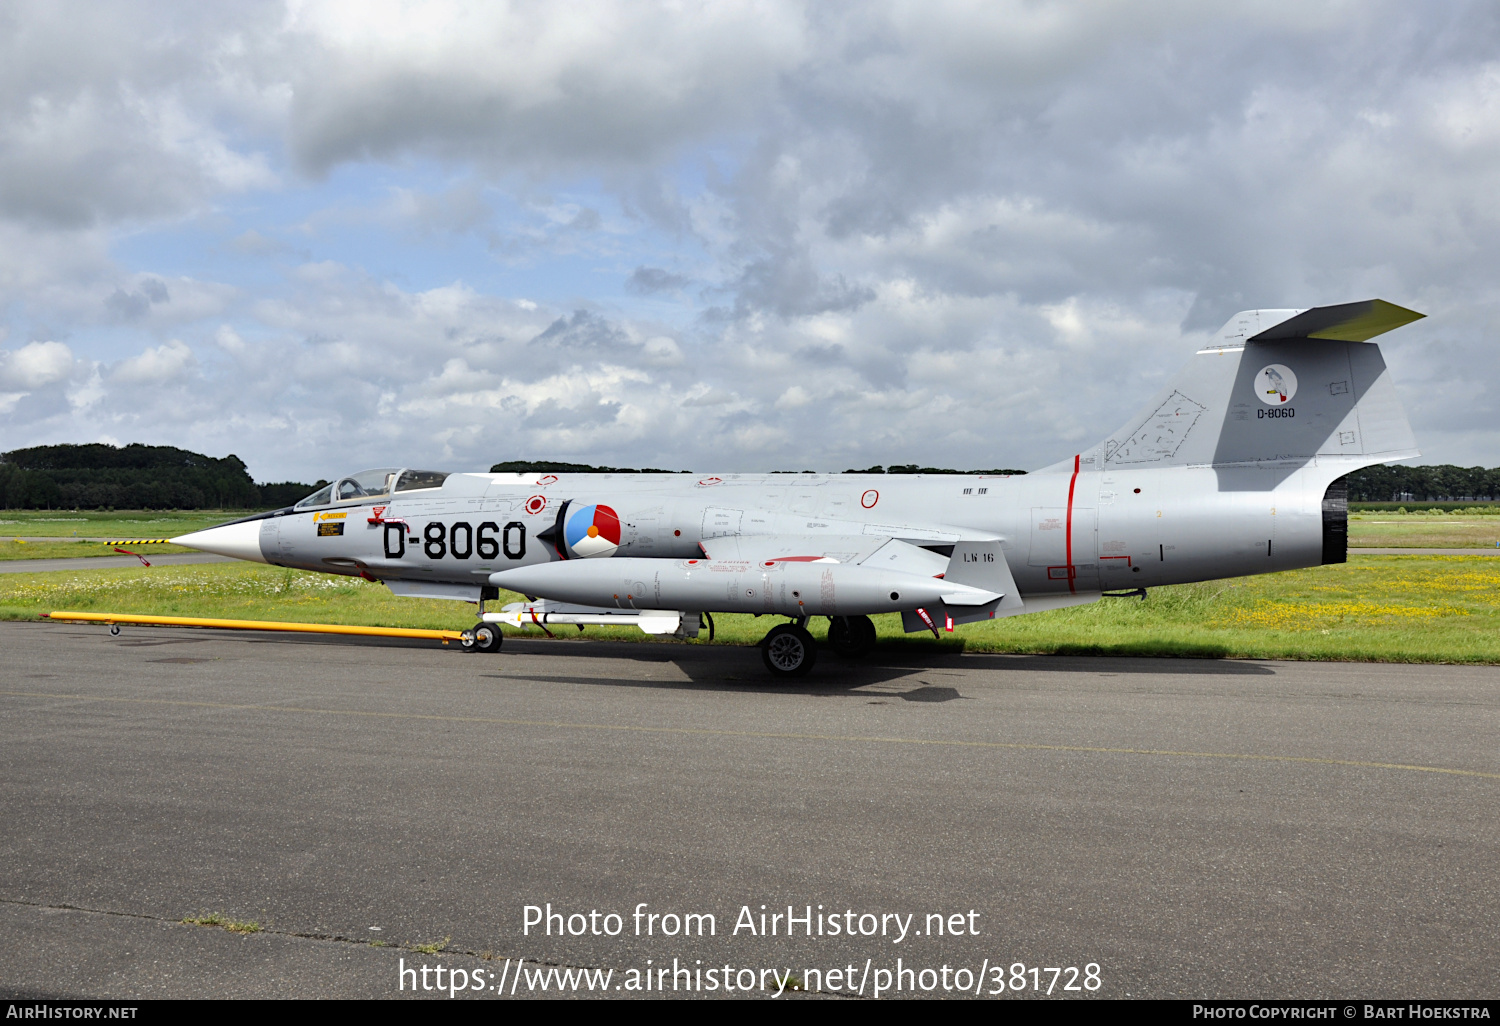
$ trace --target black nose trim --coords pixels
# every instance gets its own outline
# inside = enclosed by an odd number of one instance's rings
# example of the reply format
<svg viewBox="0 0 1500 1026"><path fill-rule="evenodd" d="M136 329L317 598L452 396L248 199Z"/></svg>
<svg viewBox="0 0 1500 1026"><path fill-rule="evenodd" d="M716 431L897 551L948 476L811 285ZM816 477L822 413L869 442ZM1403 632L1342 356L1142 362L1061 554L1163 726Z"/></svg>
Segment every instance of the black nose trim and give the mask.
<svg viewBox="0 0 1500 1026"><path fill-rule="evenodd" d="M566 500L560 505L556 519L552 525L536 535L537 539L553 547L560 558L565 560L569 558L563 543L563 528L567 511L573 500Z"/></svg>

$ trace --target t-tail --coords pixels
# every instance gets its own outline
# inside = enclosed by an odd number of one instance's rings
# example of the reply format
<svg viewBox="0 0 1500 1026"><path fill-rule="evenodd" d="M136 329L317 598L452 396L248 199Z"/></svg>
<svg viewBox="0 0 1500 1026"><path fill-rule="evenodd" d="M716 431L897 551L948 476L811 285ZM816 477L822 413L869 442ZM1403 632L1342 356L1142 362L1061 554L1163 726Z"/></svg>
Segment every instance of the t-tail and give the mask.
<svg viewBox="0 0 1500 1026"><path fill-rule="evenodd" d="M1105 590L1262 572L1344 561L1347 557L1347 492L1342 478L1362 467L1420 455L1388 369L1373 337L1425 316L1378 299L1306 310L1250 310L1235 315L1144 408L1097 446L1049 469L1088 477L1079 507L1097 504L1097 586Z"/></svg>

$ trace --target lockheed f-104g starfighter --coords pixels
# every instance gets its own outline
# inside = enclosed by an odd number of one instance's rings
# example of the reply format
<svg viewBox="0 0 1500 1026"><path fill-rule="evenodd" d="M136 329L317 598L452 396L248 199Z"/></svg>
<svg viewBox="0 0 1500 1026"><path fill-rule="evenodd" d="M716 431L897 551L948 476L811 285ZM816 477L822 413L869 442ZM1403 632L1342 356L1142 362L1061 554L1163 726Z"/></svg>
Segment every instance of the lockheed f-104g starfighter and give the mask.
<svg viewBox="0 0 1500 1026"><path fill-rule="evenodd" d="M503 474L449 473L394 467L350 474L294 505L174 539L177 544L249 560L381 582L398 595L476 603L480 619L463 637L477 651L500 648L499 625L632 624L649 633L695 635L716 611L788 617L761 642L764 661L774 675L806 674L818 655L807 621L828 616L830 647L855 656L876 643L871 614L900 612L906 631L948 631L964 624L1080 604L1156 586L1272 572L1346 560L1346 474L1365 466L1419 455L1375 336L1423 316L1381 300L1302 310L1249 310L1236 315L1137 413L1100 443L1028 475ZM486 611L501 589L521 593L526 601Z"/></svg>

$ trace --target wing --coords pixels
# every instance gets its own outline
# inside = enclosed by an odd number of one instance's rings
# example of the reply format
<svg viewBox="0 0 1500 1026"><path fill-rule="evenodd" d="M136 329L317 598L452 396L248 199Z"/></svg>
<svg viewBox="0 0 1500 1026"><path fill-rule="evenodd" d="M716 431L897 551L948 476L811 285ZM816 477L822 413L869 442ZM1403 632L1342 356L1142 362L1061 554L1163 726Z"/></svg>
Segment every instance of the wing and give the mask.
<svg viewBox="0 0 1500 1026"><path fill-rule="evenodd" d="M810 562L828 562L858 564L927 577L938 577L944 575L949 563L948 556L889 536L853 535L813 535L802 536L769 535L765 536L737 536L714 539L701 543L705 553L711 560Z"/></svg>

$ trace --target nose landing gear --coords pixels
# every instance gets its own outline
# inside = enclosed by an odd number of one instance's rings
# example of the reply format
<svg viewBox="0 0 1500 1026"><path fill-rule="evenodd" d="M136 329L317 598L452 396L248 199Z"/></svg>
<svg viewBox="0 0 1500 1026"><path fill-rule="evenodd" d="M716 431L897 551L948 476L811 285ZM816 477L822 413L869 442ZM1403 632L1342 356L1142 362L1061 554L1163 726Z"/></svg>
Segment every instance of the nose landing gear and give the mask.
<svg viewBox="0 0 1500 1026"><path fill-rule="evenodd" d="M503 635L496 625L489 623L480 623L473 628L462 633L460 643L466 651L487 653L499 651L503 642Z"/></svg>

